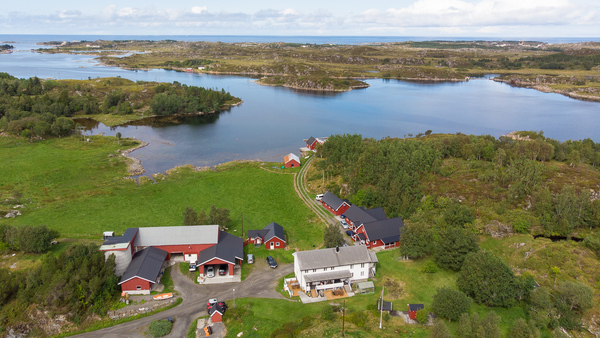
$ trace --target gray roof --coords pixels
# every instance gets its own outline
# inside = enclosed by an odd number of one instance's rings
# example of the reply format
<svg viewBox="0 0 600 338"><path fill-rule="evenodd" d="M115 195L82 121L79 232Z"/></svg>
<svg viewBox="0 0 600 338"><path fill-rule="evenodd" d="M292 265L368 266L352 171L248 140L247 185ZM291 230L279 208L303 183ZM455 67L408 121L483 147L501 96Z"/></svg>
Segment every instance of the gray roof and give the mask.
<svg viewBox="0 0 600 338"><path fill-rule="evenodd" d="M365 210L366 212L377 220L383 220L388 219L387 215L385 213L384 209L381 207L378 208L368 209Z"/></svg>
<svg viewBox="0 0 600 338"><path fill-rule="evenodd" d="M311 136L307 141L308 142L306 142L308 146L309 144L309 146L313 144L317 141L314 137Z"/></svg>
<svg viewBox="0 0 600 338"><path fill-rule="evenodd" d="M383 240L384 243L391 243L399 241L400 233L400 228L404 226L402 219L398 217L386 220L367 223L363 225L366 235L370 241Z"/></svg>
<svg viewBox="0 0 600 338"><path fill-rule="evenodd" d="M392 302L388 302L384 301L383 304L383 309L381 310L386 311L392 311L393 306Z"/></svg>
<svg viewBox="0 0 600 338"><path fill-rule="evenodd" d="M285 235L284 230L282 226L274 222L271 222L271 223L266 226L265 226L264 230L268 230L264 238L265 242L273 238L274 237L276 237L285 242Z"/></svg>
<svg viewBox="0 0 600 338"><path fill-rule="evenodd" d="M215 312L221 313L219 314L223 315L225 311L221 306L219 303L215 303L208 311L210 316L213 316L211 315Z"/></svg>
<svg viewBox="0 0 600 338"><path fill-rule="evenodd" d="M353 204L344 213L345 217L352 221L356 226L358 226L364 223L373 222L379 220L369 214L364 207L359 207Z"/></svg>
<svg viewBox="0 0 600 338"><path fill-rule="evenodd" d="M267 234L269 230L265 229L260 229L262 230L248 230L248 237L251 238L258 238L256 237L264 238L266 234Z"/></svg>
<svg viewBox="0 0 600 338"><path fill-rule="evenodd" d="M316 282L328 280L332 280L346 278L351 278L352 276L349 270L343 269L345 270L332 271L316 273L308 274L304 275L305 281L308 282Z"/></svg>
<svg viewBox="0 0 600 338"><path fill-rule="evenodd" d="M322 202L323 202L328 205L333 209L336 210L340 208L344 202L348 202L341 199L334 194L329 191L326 191L322 198Z"/></svg>
<svg viewBox="0 0 600 338"><path fill-rule="evenodd" d="M136 253L123 275L119 283L119 285L133 278L137 277L154 283L159 275L162 265L166 258L168 253L161 249L153 247L148 247Z"/></svg>
<svg viewBox="0 0 600 338"><path fill-rule="evenodd" d="M203 264L215 258L225 261L232 264L235 264L237 259L243 260L243 239L220 230L218 244L199 252L198 257L198 264Z"/></svg>
<svg viewBox="0 0 600 338"><path fill-rule="evenodd" d="M128 228L122 236L108 237L103 243L99 250L106 250L123 249L128 247L128 245L134 238L138 232L138 228Z"/></svg>
<svg viewBox="0 0 600 338"><path fill-rule="evenodd" d="M424 309L424 304L409 304L408 303L409 311L416 311Z"/></svg>
<svg viewBox="0 0 600 338"><path fill-rule="evenodd" d="M218 243L219 229L219 225L198 225L194 226L182 226L160 227L147 227L139 228L139 232L135 240L135 246L150 246L175 245L206 244L214 244Z"/></svg>
<svg viewBox="0 0 600 338"><path fill-rule="evenodd" d="M353 264L368 263L375 262L366 247L366 246L358 245L360 246L352 246L306 251L301 251L294 253L296 259L297 259L300 270L304 270L342 266ZM335 251L339 248L339 252Z"/></svg>

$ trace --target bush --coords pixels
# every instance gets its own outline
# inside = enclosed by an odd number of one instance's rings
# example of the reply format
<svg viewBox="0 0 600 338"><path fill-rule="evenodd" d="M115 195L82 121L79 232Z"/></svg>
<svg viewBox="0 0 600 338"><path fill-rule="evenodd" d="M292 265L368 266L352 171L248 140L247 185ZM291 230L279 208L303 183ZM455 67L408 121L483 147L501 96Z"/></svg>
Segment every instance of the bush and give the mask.
<svg viewBox="0 0 600 338"><path fill-rule="evenodd" d="M165 336L171 332L172 327L172 323L171 323L167 320L152 320L152 321L149 328L149 333L154 337L160 337Z"/></svg>
<svg viewBox="0 0 600 338"><path fill-rule="evenodd" d="M422 272L427 273L433 273L437 272L437 265L432 261L428 261L426 262L425 262L422 268Z"/></svg>
<svg viewBox="0 0 600 338"><path fill-rule="evenodd" d="M332 306L328 305L326 305L322 308L321 315L322 319L325 320L329 321L333 319L334 318Z"/></svg>
<svg viewBox="0 0 600 338"><path fill-rule="evenodd" d="M422 324L426 324L428 320L429 311L428 310L424 308L425 309L418 310L416 313L416 318L418 322Z"/></svg>
<svg viewBox="0 0 600 338"><path fill-rule="evenodd" d="M440 317L452 320L458 320L463 313L468 313L471 305L471 300L467 295L460 291L446 287L438 288L436 295L434 295L432 305L433 312Z"/></svg>
<svg viewBox="0 0 600 338"><path fill-rule="evenodd" d="M359 311L358 311L351 313L347 318L348 322L355 324L356 326L361 328L365 326L367 320L367 316L363 313Z"/></svg>

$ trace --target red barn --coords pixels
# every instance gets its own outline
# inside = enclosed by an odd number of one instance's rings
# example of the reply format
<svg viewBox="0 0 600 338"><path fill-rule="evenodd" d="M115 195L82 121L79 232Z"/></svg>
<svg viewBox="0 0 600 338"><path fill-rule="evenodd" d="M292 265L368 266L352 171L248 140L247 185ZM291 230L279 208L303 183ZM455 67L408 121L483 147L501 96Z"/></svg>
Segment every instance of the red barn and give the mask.
<svg viewBox="0 0 600 338"><path fill-rule="evenodd" d="M137 252L134 256L131 262L124 273L119 283L122 291L132 294L150 294L153 285L159 283L163 264L164 263L168 253L165 251L154 247L150 247Z"/></svg>
<svg viewBox="0 0 600 338"><path fill-rule="evenodd" d="M347 200L343 200L338 197L329 191L326 191L321 200L322 205L332 213L337 216L341 215L350 208L350 204Z"/></svg>
<svg viewBox="0 0 600 338"><path fill-rule="evenodd" d="M416 320L416 314L418 310L420 310L424 309L424 305L422 304L408 304L409 312L409 318L413 320Z"/></svg>
<svg viewBox="0 0 600 338"><path fill-rule="evenodd" d="M284 166L285 168L289 168L300 167L300 160L298 156L292 153L290 153L284 157Z"/></svg>
<svg viewBox="0 0 600 338"><path fill-rule="evenodd" d="M265 244L265 248L270 249L274 249L285 248L286 242L284 230L282 226L272 221L271 223L261 230L249 230L248 235L250 242L259 245L263 243Z"/></svg>

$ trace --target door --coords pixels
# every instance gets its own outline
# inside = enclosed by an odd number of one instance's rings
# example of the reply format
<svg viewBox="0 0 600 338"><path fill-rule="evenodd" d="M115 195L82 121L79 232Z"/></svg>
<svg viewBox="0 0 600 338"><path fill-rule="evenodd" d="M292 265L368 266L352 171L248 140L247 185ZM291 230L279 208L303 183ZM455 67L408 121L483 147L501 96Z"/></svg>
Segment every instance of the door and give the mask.
<svg viewBox="0 0 600 338"><path fill-rule="evenodd" d="M270 242L270 249L274 249L274 242Z"/></svg>

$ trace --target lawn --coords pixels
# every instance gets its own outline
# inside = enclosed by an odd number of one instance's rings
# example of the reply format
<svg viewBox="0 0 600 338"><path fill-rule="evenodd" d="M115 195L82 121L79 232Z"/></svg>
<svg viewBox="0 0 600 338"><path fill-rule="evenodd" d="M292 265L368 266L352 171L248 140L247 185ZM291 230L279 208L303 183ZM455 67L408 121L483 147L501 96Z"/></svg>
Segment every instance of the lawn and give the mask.
<svg viewBox="0 0 600 338"><path fill-rule="evenodd" d="M126 179L126 166L121 157L108 157L129 141L122 141L120 147L114 138L95 136L89 144L73 138L54 139L33 143L11 138L0 138L0 146L4 149L0 155L0 170L3 174L0 183L1 197L3 201L11 197L15 190L22 194L21 202L27 206L22 210L23 215L5 222L11 225L44 225L60 231L63 237L74 238L101 238L102 231L116 231L118 236L128 227L171 226L182 225L184 208L189 207L199 211L203 209L208 213L212 205L230 210L231 223L227 226L230 233L241 236L243 215L243 231L262 228L273 221L284 226L289 247L305 250L321 244L324 226L297 195L293 187L293 175L280 174L261 169L257 163L229 163L218 166L217 171L196 172L186 167L179 168L158 179L156 185L146 181L138 186L135 181ZM10 209L8 204L0 208Z"/></svg>

